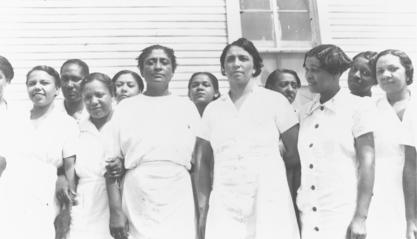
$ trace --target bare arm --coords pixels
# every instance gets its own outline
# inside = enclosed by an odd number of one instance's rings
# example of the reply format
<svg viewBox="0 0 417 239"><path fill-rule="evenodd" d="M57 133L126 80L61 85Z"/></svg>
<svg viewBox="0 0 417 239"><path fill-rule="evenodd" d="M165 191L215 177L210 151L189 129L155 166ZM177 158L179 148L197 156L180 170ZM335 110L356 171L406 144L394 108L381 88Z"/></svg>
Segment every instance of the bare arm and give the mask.
<svg viewBox="0 0 417 239"><path fill-rule="evenodd" d="M208 206L210 194L212 187L212 179L211 177L213 168L210 166L214 164L213 154L210 142L200 138L197 138L194 150L195 163L192 174L192 178L195 192L197 196L198 214L199 217L198 224L199 235L201 239L203 239L204 235L206 219L209 205Z"/></svg>
<svg viewBox="0 0 417 239"><path fill-rule="evenodd" d="M285 163L288 181L293 202L295 201L297 190L300 185L301 175L301 169L299 155L297 146L298 142L299 125L298 124L285 131L282 135L282 140L285 146L286 150L285 155L283 156Z"/></svg>
<svg viewBox="0 0 417 239"><path fill-rule="evenodd" d="M6 168L7 164L6 159L2 156L0 156L0 178L3 172Z"/></svg>
<svg viewBox="0 0 417 239"><path fill-rule="evenodd" d="M128 230L127 225L127 221L126 217L123 212L122 207L122 198L120 188L117 179L112 177L106 177L106 187L108 196L110 213L110 232L112 236L116 239L127 239L127 232Z"/></svg>
<svg viewBox="0 0 417 239"><path fill-rule="evenodd" d="M67 158L66 158L63 160L64 164L65 176L68 183L69 189L68 187L69 191L70 200L73 200L75 195L76 190L75 171L75 164L76 156L72 156Z"/></svg>
<svg viewBox="0 0 417 239"><path fill-rule="evenodd" d="M368 214L368 211L372 196L374 181L375 162L374 141L373 133L367 133L360 136L355 140L356 155L359 163L358 172L358 190L356 208L353 218L348 230L348 237L346 237L350 239L357 238L364 238L366 234L365 222Z"/></svg>
<svg viewBox="0 0 417 239"><path fill-rule="evenodd" d="M417 207L416 203L417 199L417 188L416 183L417 185L416 156L416 151L415 147L405 146L405 161L403 171L403 189L404 193L406 214L407 226L407 239L415 239L417 236L417 226L416 221Z"/></svg>

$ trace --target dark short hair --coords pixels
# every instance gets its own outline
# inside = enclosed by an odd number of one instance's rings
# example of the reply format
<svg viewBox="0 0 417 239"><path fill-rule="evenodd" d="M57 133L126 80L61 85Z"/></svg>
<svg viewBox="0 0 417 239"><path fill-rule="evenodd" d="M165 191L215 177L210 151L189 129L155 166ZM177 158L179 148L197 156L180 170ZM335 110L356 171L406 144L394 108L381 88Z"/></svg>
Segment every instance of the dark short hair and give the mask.
<svg viewBox="0 0 417 239"><path fill-rule="evenodd" d="M110 77L103 73L97 72L93 72L95 73L91 73L80 83L81 91L84 91L86 85L91 82L95 80L102 82L107 88L112 96L114 96L114 85Z"/></svg>
<svg viewBox="0 0 417 239"><path fill-rule="evenodd" d="M63 69L65 65L74 64L78 65L81 69L81 71L84 77L87 77L85 76L89 75L89 68L87 64L83 61L79 59L70 59L66 61L62 64L62 65L60 69L61 75L63 70Z"/></svg>
<svg viewBox="0 0 417 239"><path fill-rule="evenodd" d="M305 54L303 66L305 67L305 64L307 57L315 57L319 60L320 64L320 68L324 70L333 75L341 74L347 70L351 65L351 60L340 47L330 44L323 44L315 47L310 50Z"/></svg>
<svg viewBox="0 0 417 239"><path fill-rule="evenodd" d="M367 63L371 70L372 77L374 78L374 83L372 84L376 85L377 84L375 72L373 69L374 67L375 59L378 53L374 51L365 51L359 53L352 58L352 65L354 61L359 58L363 58L369 61Z"/></svg>
<svg viewBox="0 0 417 239"><path fill-rule="evenodd" d="M144 63L145 59L153 52L151 51L159 49L163 50L170 60L171 62L172 67L172 71L175 72L177 65L175 53L173 49L168 47L157 44L156 45L152 45L143 49L141 53L136 59L138 63L138 66L142 74L142 72L144 67Z"/></svg>
<svg viewBox="0 0 417 239"><path fill-rule="evenodd" d="M255 72L253 75L254 77L258 76L261 72L262 71L263 63L262 59L258 51L252 42L248 40L245 38L239 38L239 39L229 44L224 48L220 57L221 69L222 74L225 75L224 68L225 58L228 50L233 46L237 46L242 48L246 51L252 56L255 70Z"/></svg>
<svg viewBox="0 0 417 239"><path fill-rule="evenodd" d="M8 59L0 55L0 71L2 71L6 78L7 82L9 82L13 79L14 75L14 71L12 66Z"/></svg>
<svg viewBox="0 0 417 239"><path fill-rule="evenodd" d="M132 76L138 85L139 91L140 92L142 92L144 88L144 83L142 78L136 72L129 70L121 70L114 75L112 79L114 86L118 78L122 75L128 74Z"/></svg>
<svg viewBox="0 0 417 239"><path fill-rule="evenodd" d="M270 73L265 83L265 88L270 89L272 89L274 84L278 79L281 74L287 73L293 75L296 80L297 86L298 88L301 87L301 82L299 77L295 71L288 69L277 69Z"/></svg>
<svg viewBox="0 0 417 239"><path fill-rule="evenodd" d="M53 67L45 65L40 65L33 67L26 75L26 84L27 84L30 74L35 71L43 71L45 72L54 78L54 82L56 87L59 88L61 87L60 76L59 74Z"/></svg>
<svg viewBox="0 0 417 239"><path fill-rule="evenodd" d="M400 60L401 65L405 68L405 72L408 79L407 80L407 85L408 85L412 84L413 80L413 74L414 70L412 62L409 56L404 52L400 50L394 49L388 49L381 52L375 57L373 69L375 76L376 74L376 64L379 58L385 55L391 54L392 55L397 56Z"/></svg>
<svg viewBox="0 0 417 239"><path fill-rule="evenodd" d="M216 76L209 72L196 72L192 74L188 82L188 89L190 92L192 82L193 82L194 77L195 77L198 75L206 75L210 80L213 86L215 93L217 93L217 94L214 99L216 99L220 97L219 86L218 80Z"/></svg>

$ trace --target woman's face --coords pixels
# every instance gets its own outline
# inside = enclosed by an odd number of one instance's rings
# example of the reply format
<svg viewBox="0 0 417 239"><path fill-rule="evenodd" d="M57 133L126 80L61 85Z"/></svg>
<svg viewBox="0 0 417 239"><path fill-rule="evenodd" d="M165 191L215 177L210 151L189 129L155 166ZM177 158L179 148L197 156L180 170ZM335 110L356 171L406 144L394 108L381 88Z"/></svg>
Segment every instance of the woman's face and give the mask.
<svg viewBox="0 0 417 239"><path fill-rule="evenodd" d="M43 107L48 106L52 103L55 98L57 94L58 89L55 83L54 77L48 74L47 72L39 70L34 70L36 71L31 72L26 82L27 90L29 97L35 107Z"/></svg>
<svg viewBox="0 0 417 239"><path fill-rule="evenodd" d="M203 74L198 74L192 78L189 91L189 96L192 101L196 104L207 104L211 102L215 97L217 93L216 93L213 85L210 79L207 75Z"/></svg>
<svg viewBox="0 0 417 239"><path fill-rule="evenodd" d="M170 81L173 76L173 70L172 63L170 59L165 52L161 49L154 49L145 59L143 65L142 75L147 83L147 87L167 87Z"/></svg>
<svg viewBox="0 0 417 239"><path fill-rule="evenodd" d="M407 80L406 71L404 67L401 63L399 57L389 54L382 56L377 60L376 65L376 76L378 83L383 90L387 93L393 93L398 92L402 90L407 87Z"/></svg>
<svg viewBox="0 0 417 239"><path fill-rule="evenodd" d="M369 60L363 57L357 57L353 62L348 74L348 85L351 92L356 95L362 95L370 91L375 81L375 80L372 75L372 71L369 64Z"/></svg>
<svg viewBox="0 0 417 239"><path fill-rule="evenodd" d="M108 116L112 110L112 96L110 91L108 87L102 82L97 80L93 80L85 85L82 92L82 98L88 112L93 119L100 119Z"/></svg>
<svg viewBox="0 0 417 239"><path fill-rule="evenodd" d="M328 72L321 68L321 66L320 62L316 57L312 56L307 58L305 62L305 72L306 80L307 80L310 91L314 93L321 93L329 90L331 87L334 80L334 76Z"/></svg>
<svg viewBox="0 0 417 239"><path fill-rule="evenodd" d="M273 90L278 92L282 94L288 99L290 103L293 103L295 99L298 87L298 84L296 79L293 74L287 73L281 73L277 75L274 76L278 78L274 81L273 88Z"/></svg>
<svg viewBox="0 0 417 239"><path fill-rule="evenodd" d="M115 84L115 91L117 103L124 99L135 95L139 94L140 92L139 86L137 82L131 74L122 74L116 79Z"/></svg>
<svg viewBox="0 0 417 239"><path fill-rule="evenodd" d="M3 97L4 88L5 88L8 82L8 81L4 73L2 73L4 72L0 70L0 99L4 98Z"/></svg>
<svg viewBox="0 0 417 239"><path fill-rule="evenodd" d="M227 52L225 57L224 66L224 71L226 76L227 76L231 86L238 85L246 85L250 80L255 72L253 58L247 51L242 48L238 46L231 46Z"/></svg>

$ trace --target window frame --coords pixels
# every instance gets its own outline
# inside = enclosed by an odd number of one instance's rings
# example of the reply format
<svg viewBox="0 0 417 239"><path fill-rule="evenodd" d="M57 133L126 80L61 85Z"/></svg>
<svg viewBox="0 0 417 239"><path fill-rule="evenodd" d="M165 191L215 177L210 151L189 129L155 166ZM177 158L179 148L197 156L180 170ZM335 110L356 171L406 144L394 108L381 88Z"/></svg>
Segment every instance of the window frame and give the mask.
<svg viewBox="0 0 417 239"><path fill-rule="evenodd" d="M261 53L276 53L280 52L291 53L303 53L307 51L321 42L320 36L317 4L317 0L307 0L308 2L309 9L308 9L311 20L311 25L312 41L281 41L275 40L276 47L271 47L257 46L256 40L254 42L255 45ZM228 44L235 40L243 36L242 32L241 21L241 17L240 2L237 0L226 0L227 27L228 33ZM276 2L278 0L269 0L272 7L272 10L260 10L258 11L272 12L274 20L274 25L275 39L279 39L279 28L277 24L278 20L278 10ZM251 10L247 11L251 13Z"/></svg>

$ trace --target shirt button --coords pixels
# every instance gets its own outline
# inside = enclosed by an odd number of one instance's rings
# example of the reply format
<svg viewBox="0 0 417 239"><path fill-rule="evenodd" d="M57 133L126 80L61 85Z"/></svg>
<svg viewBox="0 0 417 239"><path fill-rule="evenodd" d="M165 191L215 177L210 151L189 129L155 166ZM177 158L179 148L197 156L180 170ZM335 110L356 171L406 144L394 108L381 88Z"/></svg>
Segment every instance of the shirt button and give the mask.
<svg viewBox="0 0 417 239"><path fill-rule="evenodd" d="M316 124L314 127L317 129L319 126L319 124Z"/></svg>
<svg viewBox="0 0 417 239"><path fill-rule="evenodd" d="M309 146L310 148L313 147L313 143L310 143Z"/></svg>
<svg viewBox="0 0 417 239"><path fill-rule="evenodd" d="M320 110L323 111L324 110L324 106L320 106Z"/></svg>
<svg viewBox="0 0 417 239"><path fill-rule="evenodd" d="M314 165L312 164L310 164L309 167L311 169L313 169Z"/></svg>
<svg viewBox="0 0 417 239"><path fill-rule="evenodd" d="M314 228L315 231L319 231L319 229L317 226L315 227Z"/></svg>
<svg viewBox="0 0 417 239"><path fill-rule="evenodd" d="M318 208L314 207L311 209L315 212L318 210L316 209Z"/></svg>
<svg viewBox="0 0 417 239"><path fill-rule="evenodd" d="M316 188L313 184L311 187L311 190L315 190Z"/></svg>

